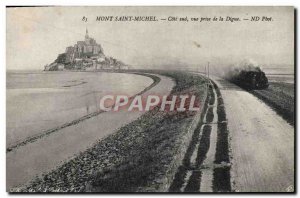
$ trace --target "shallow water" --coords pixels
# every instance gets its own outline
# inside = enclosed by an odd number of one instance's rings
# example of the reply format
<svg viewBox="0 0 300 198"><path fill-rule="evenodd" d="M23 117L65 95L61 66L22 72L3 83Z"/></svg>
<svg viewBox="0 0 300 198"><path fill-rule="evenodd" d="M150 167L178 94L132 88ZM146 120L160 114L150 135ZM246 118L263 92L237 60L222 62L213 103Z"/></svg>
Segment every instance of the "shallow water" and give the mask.
<svg viewBox="0 0 300 198"><path fill-rule="evenodd" d="M63 128L56 133L51 133L51 135L41 138L34 142L24 145L13 151L6 154L6 172L7 178L6 180L7 190L13 187L25 185L33 179L37 177L41 177L44 174L58 167L78 154L90 147L98 141L104 139L109 135L115 133L119 128L128 124L137 119L145 113L144 111L127 111L124 109L116 112L111 111L97 115L71 126ZM142 94L143 98L149 95L169 95L175 84L173 80L167 77L157 75L161 80L158 84Z"/></svg>
<svg viewBox="0 0 300 198"><path fill-rule="evenodd" d="M107 94L125 94L131 96L141 91L154 81L147 77L131 74L111 73L89 72L7 72L6 106L7 132L7 146L9 146L23 140L27 137L40 133L45 130L53 128L88 114L97 110L99 101L101 97Z"/></svg>
<svg viewBox="0 0 300 198"><path fill-rule="evenodd" d="M269 82L280 82L294 84L294 67L291 65L283 67L272 67L270 66L266 68L263 68L263 70L268 78Z"/></svg>

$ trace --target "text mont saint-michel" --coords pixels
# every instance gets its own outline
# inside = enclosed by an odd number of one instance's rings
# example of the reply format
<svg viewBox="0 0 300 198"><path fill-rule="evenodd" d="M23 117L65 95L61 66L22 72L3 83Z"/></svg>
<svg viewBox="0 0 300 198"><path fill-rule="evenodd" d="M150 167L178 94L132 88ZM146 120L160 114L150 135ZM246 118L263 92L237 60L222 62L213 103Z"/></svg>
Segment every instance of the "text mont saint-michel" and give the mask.
<svg viewBox="0 0 300 198"><path fill-rule="evenodd" d="M157 16L97 16L96 19L96 21L158 21L156 17Z"/></svg>

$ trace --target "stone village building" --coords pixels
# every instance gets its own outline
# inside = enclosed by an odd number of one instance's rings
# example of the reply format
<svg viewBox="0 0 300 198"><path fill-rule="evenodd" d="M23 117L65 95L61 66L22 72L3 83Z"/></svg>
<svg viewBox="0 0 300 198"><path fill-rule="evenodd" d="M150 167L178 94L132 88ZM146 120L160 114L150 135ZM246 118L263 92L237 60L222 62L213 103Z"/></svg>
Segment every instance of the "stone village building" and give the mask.
<svg viewBox="0 0 300 198"><path fill-rule="evenodd" d="M102 49L101 45L96 43L95 39L89 37L87 28L86 31L85 40L83 41L77 41L77 43L73 46L71 46L67 47L65 52L66 54L66 63L71 63L75 61L75 59L90 58L99 55L104 57L103 47Z"/></svg>

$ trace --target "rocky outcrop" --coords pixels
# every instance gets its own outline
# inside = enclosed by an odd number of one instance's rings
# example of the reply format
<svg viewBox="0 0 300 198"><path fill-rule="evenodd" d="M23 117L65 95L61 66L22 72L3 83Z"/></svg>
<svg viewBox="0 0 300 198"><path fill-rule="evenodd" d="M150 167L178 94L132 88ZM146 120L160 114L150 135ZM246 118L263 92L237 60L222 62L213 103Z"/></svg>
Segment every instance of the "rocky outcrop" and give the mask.
<svg viewBox="0 0 300 198"><path fill-rule="evenodd" d="M57 58L53 63L45 65L44 68L45 71L71 70L97 70L106 69L113 70L128 69L128 66L122 62L112 57L105 56L104 51L101 45L97 43L95 39L89 37L87 29L84 41L78 41L74 46L70 46L66 48L65 53L59 54Z"/></svg>

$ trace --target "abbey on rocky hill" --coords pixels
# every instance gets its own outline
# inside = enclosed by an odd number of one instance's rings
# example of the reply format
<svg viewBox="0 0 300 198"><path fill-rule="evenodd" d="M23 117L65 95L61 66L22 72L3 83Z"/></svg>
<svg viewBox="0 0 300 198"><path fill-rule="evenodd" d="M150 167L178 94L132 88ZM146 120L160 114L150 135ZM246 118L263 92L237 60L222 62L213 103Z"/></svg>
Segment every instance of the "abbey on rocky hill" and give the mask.
<svg viewBox="0 0 300 198"><path fill-rule="evenodd" d="M128 66L122 62L114 58L105 56L102 46L96 42L96 40L90 37L88 33L88 29L87 28L84 41L79 41L73 46L68 46L64 53L58 55L57 59L51 64L45 66L44 71L71 70L99 70L108 69L112 70L121 69L128 69Z"/></svg>

